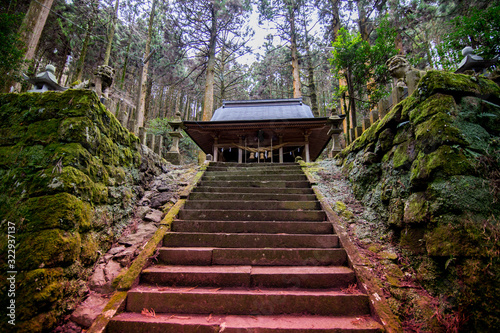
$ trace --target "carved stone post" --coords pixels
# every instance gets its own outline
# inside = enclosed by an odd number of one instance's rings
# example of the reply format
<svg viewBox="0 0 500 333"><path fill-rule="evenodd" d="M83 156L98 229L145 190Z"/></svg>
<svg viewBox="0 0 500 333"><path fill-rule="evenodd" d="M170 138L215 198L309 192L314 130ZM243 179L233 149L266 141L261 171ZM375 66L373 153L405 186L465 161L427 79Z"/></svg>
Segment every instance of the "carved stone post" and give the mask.
<svg viewBox="0 0 500 333"><path fill-rule="evenodd" d="M215 137L214 139L213 154L214 162L218 162L218 137Z"/></svg>
<svg viewBox="0 0 500 333"><path fill-rule="evenodd" d="M305 146L305 155L306 163L308 163L310 162L310 158L309 143L308 138L310 134L311 133L306 133L304 134Z"/></svg>
<svg viewBox="0 0 500 333"><path fill-rule="evenodd" d="M155 153L159 155L161 159L162 155L162 151L163 137L160 135L156 136L155 137L154 142L155 140L154 149Z"/></svg>
<svg viewBox="0 0 500 333"><path fill-rule="evenodd" d="M238 163L243 163L243 150L240 148L238 148ZM239 145L240 147L243 146L243 139L240 135L239 137Z"/></svg>
<svg viewBox="0 0 500 333"><path fill-rule="evenodd" d="M280 147L279 150L279 163L283 163L284 160L283 157L284 148L282 147ZM283 143L283 136L281 133L279 136L279 144L282 145Z"/></svg>
<svg viewBox="0 0 500 333"><path fill-rule="evenodd" d="M170 121L169 124L173 131L168 133L172 140L172 144L170 150L166 154L165 159L173 164L181 164L181 157L179 149L179 142L183 135L181 131L182 129L182 121L180 117L181 115L179 111L177 111L174 120Z"/></svg>

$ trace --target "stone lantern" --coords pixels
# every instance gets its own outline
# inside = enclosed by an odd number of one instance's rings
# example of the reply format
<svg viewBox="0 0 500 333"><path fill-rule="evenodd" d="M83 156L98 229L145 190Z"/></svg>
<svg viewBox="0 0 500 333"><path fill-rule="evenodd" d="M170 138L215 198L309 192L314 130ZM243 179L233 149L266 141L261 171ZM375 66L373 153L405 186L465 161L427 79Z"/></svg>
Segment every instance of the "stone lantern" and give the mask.
<svg viewBox="0 0 500 333"><path fill-rule="evenodd" d="M467 46L462 50L462 54L465 58L460 62L459 67L455 72L456 73L472 74L477 73L482 73L489 67L495 64L498 60L498 55L490 60L484 60L481 56L475 55L472 47Z"/></svg>
<svg viewBox="0 0 500 333"><path fill-rule="evenodd" d="M177 111L173 120L168 122L172 129L168 134L172 139L172 144L170 150L166 154L165 159L173 164L179 165L181 162L181 158L179 150L179 142L181 138L183 138L182 130L183 126L183 123L181 119L181 112Z"/></svg>
<svg viewBox="0 0 500 333"><path fill-rule="evenodd" d="M46 70L38 74L33 78L28 77L27 75L23 74L24 78L29 82L33 84L33 88L27 92L34 92L57 91L64 91L68 89L67 87L63 87L58 84L57 79L55 75L55 67L50 64L46 66Z"/></svg>

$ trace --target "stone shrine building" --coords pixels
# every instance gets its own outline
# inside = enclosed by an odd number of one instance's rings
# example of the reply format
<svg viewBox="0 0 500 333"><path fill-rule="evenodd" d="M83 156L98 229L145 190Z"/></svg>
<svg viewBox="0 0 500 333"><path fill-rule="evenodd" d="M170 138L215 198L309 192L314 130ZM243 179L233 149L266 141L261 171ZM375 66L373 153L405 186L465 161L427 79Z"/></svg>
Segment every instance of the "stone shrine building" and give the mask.
<svg viewBox="0 0 500 333"><path fill-rule="evenodd" d="M211 121L187 121L183 123L185 131L206 154L213 154L213 161L226 162L251 163L275 163L294 162L296 157L300 157L307 162L316 160L333 136L335 141L334 147L340 148L337 143L344 115L336 115L331 117L315 118L312 113L310 107L302 103L302 98L286 99L241 101L224 101L222 107L214 111Z"/></svg>

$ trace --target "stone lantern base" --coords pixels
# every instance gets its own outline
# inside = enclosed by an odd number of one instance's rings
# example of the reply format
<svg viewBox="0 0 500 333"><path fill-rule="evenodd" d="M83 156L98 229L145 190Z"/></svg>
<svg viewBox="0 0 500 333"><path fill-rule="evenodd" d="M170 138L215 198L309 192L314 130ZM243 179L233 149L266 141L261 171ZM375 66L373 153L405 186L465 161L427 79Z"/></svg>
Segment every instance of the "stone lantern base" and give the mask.
<svg viewBox="0 0 500 333"><path fill-rule="evenodd" d="M167 152L164 158L171 163L175 165L180 165L181 163L181 154L178 152L170 151L168 152Z"/></svg>

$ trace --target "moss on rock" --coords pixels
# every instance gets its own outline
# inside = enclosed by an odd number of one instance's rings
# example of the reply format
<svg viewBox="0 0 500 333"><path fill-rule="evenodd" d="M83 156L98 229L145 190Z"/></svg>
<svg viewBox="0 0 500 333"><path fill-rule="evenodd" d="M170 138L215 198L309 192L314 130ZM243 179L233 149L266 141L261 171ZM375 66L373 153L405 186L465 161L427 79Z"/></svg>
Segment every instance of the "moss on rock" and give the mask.
<svg viewBox="0 0 500 333"><path fill-rule="evenodd" d="M432 152L442 145L456 145L467 146L467 142L463 137L461 132L454 124L452 116L446 113L437 113L428 120L416 125L415 130L415 137L418 143L419 149L425 152Z"/></svg>
<svg viewBox="0 0 500 333"><path fill-rule="evenodd" d="M500 87L492 81L485 78L477 77L461 74L453 74L440 71L428 71L427 74L422 77L418 85L417 90L418 94L422 100L439 93L450 95L460 98L464 96L496 96L500 95Z"/></svg>
<svg viewBox="0 0 500 333"><path fill-rule="evenodd" d="M426 223L429 219L429 203L426 197L425 192L416 192L411 195L406 201L404 211L404 223Z"/></svg>
<svg viewBox="0 0 500 333"><path fill-rule="evenodd" d="M415 143L414 141L407 141L398 145L394 151L393 156L393 165L394 169L408 168L408 170L416 156Z"/></svg>
<svg viewBox="0 0 500 333"><path fill-rule="evenodd" d="M466 156L461 152L447 145L443 145L436 150L429 154L421 152L418 154L417 158L413 163L411 169L411 181L414 186L420 187L420 185L425 184L438 175L444 175L449 176L473 173L475 169L474 166Z"/></svg>
<svg viewBox="0 0 500 333"><path fill-rule="evenodd" d="M34 232L46 229L59 229L67 231L88 231L91 227L91 221L93 214L90 204L82 201L73 195L64 192L57 194L31 198L23 202L20 206L16 215L23 221L19 229L25 232Z"/></svg>
<svg viewBox="0 0 500 333"><path fill-rule="evenodd" d="M48 230L43 230L37 233L31 234L25 234L19 237L19 247L16 253L19 258L23 258L17 264L20 270L28 270L43 267L63 267L69 265L79 258L81 250L81 240L79 232L70 232L57 229L52 229Z"/></svg>
<svg viewBox="0 0 500 333"><path fill-rule="evenodd" d="M487 78L433 71L429 71L420 81L416 92L393 108L386 116L340 154L343 164L342 169L351 181L354 194L382 217L382 225L390 229L403 252L409 255L409 262L418 279L427 289L439 297L442 308L436 317L430 309L439 305L429 303L426 297L420 306L421 296L400 289L398 279L392 279L388 285L395 300L392 304L397 311L412 311L421 307L426 309L412 318L426 317L426 329L437 331L454 319L466 332L500 331L500 306L493 305L492 295L500 296L497 286L500 282L499 258L500 254L498 187L500 139L500 87ZM413 304L398 310L398 304ZM459 313L466 314L467 322L456 319L464 317Z"/></svg>
<svg viewBox="0 0 500 333"><path fill-rule="evenodd" d="M450 115L452 114L456 114L456 105L455 101L452 96L440 94L436 94L431 96L418 105L410 111L409 117L412 124L417 125L435 115L435 114L442 113Z"/></svg>

